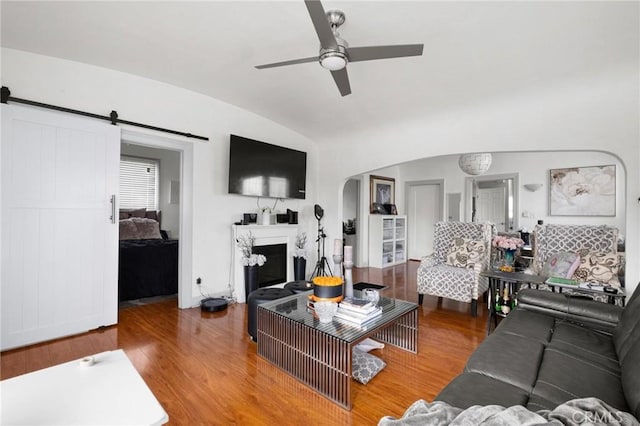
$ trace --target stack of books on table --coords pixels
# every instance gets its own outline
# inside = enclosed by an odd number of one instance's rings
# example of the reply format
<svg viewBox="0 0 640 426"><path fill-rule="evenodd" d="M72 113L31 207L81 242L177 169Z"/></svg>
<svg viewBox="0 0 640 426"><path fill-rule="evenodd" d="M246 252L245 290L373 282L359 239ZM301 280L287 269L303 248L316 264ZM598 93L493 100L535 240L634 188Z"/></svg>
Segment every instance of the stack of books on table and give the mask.
<svg viewBox="0 0 640 426"><path fill-rule="evenodd" d="M348 323L359 326L365 325L370 321L380 316L382 312L382 309L371 302L366 300L353 298L346 298L340 302L335 317Z"/></svg>

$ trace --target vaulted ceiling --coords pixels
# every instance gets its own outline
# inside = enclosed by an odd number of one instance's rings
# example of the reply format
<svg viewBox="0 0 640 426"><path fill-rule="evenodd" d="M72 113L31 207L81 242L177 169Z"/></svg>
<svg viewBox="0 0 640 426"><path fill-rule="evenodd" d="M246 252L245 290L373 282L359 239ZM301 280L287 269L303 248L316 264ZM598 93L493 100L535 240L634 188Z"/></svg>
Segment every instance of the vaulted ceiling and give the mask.
<svg viewBox="0 0 640 426"><path fill-rule="evenodd" d="M429 116L450 109L545 86L561 84L563 80L602 72L638 59L638 4L634 2L538 2L324 1L324 10L341 9L347 17L339 32L353 46L424 43L424 56L348 64L352 95L341 97L328 71L313 63L261 70L254 69L255 65L317 55L319 42L303 1L129 2L21 2L2 1L2 46L105 67L154 79L199 92L267 117L314 140L328 140L327 134L356 131L377 122Z"/></svg>

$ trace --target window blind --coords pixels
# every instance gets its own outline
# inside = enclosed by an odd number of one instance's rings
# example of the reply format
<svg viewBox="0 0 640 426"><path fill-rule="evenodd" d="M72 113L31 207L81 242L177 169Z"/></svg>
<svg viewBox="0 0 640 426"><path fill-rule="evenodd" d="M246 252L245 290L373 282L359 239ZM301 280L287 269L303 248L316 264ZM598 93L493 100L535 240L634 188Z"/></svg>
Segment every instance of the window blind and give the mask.
<svg viewBox="0 0 640 426"><path fill-rule="evenodd" d="M145 208L148 210L158 210L158 175L159 163L157 160L122 156L120 162L120 208Z"/></svg>

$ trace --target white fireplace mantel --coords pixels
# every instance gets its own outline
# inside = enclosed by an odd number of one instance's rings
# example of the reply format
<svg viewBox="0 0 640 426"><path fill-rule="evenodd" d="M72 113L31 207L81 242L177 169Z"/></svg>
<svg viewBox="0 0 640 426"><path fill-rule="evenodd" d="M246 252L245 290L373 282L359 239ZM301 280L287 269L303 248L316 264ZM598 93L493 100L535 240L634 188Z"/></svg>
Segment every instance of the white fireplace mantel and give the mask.
<svg viewBox="0 0 640 426"><path fill-rule="evenodd" d="M287 251L286 260L287 280L274 286L281 287L287 282L294 280L293 263L293 258L295 251L295 243L298 232L298 225L278 224L276 225L232 225L232 234L234 250L232 254L232 278L231 287L233 291L233 295L238 303L246 303L244 279L244 270L241 261L242 254L236 243L238 237L250 233L255 237L255 246L278 244L287 244Z"/></svg>

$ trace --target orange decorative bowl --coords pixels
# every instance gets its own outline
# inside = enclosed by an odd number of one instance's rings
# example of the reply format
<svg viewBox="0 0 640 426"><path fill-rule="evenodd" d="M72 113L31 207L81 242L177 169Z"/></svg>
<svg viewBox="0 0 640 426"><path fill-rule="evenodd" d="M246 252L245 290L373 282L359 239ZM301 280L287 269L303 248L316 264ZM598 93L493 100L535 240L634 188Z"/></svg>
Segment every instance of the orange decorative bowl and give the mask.
<svg viewBox="0 0 640 426"><path fill-rule="evenodd" d="M312 298L315 301L325 301L340 302L343 298L343 281L341 277L331 276L320 276L312 278L314 292Z"/></svg>

